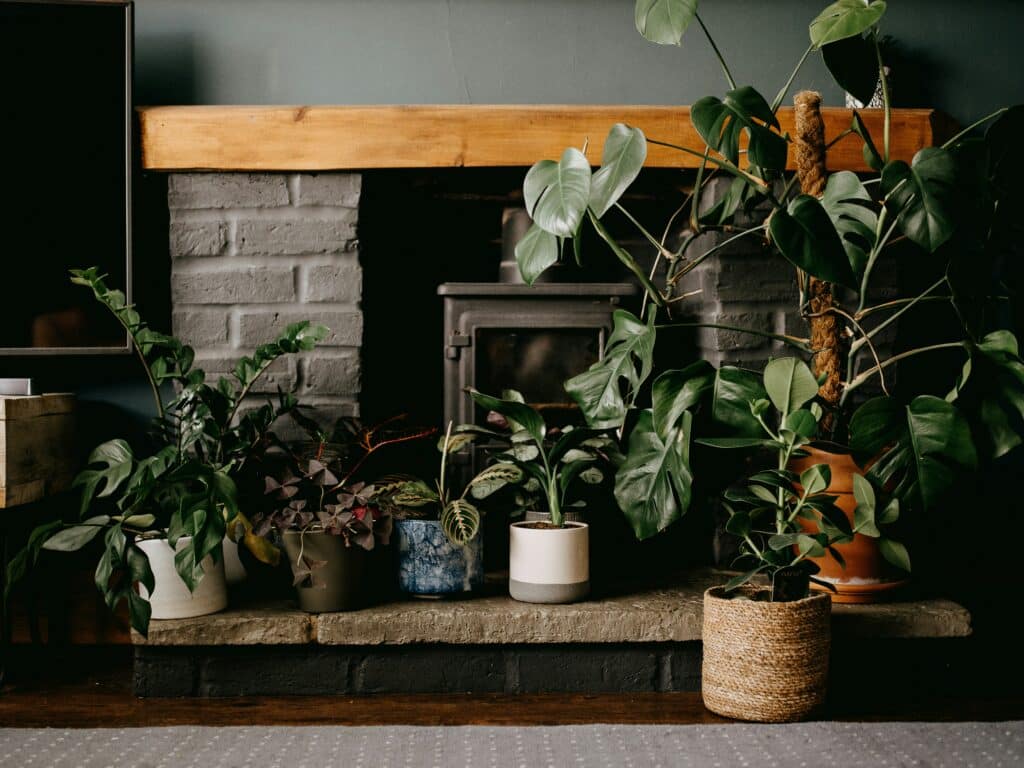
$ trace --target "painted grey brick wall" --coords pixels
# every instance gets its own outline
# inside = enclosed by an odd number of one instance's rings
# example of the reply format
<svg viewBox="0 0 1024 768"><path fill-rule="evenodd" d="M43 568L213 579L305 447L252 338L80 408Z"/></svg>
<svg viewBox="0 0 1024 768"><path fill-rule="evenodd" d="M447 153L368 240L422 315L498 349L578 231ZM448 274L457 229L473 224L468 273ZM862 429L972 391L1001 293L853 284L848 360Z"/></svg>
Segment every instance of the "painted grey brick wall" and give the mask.
<svg viewBox="0 0 1024 768"><path fill-rule="evenodd" d="M333 332L316 351L275 363L257 387L257 395L276 392L279 386L315 408L324 420L358 413L362 319L360 307L362 276L358 255L357 227L361 177L352 173L296 174L207 173L171 174L168 184L172 270L173 333L196 349L196 361L213 378L228 373L238 358L277 336L288 324L305 319L327 325Z"/></svg>

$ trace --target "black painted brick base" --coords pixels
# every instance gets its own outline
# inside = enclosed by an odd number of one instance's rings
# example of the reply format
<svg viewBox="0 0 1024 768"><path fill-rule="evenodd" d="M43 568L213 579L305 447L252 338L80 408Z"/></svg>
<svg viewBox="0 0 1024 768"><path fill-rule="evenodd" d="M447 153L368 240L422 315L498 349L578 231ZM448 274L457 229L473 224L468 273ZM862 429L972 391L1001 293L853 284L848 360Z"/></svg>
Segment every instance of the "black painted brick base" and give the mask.
<svg viewBox="0 0 1024 768"><path fill-rule="evenodd" d="M700 690L701 642L686 643L509 645L299 646L135 647L134 689L137 696L216 697L247 695L342 695L380 693L539 693L660 692ZM934 695L978 691L992 683L991 675L977 675L976 654L969 639L943 640L846 640L832 644L831 696L862 696L877 702L899 695Z"/></svg>

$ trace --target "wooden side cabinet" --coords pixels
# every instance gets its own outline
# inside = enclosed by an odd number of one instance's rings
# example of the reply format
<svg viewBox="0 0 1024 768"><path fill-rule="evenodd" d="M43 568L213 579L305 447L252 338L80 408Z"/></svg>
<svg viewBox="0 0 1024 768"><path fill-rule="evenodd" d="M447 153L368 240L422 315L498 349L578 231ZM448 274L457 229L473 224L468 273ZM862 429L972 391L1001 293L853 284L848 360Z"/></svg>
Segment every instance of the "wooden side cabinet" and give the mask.
<svg viewBox="0 0 1024 768"><path fill-rule="evenodd" d="M65 393L0 397L0 509L29 503L53 495L69 488L76 469L74 442L74 395Z"/></svg>

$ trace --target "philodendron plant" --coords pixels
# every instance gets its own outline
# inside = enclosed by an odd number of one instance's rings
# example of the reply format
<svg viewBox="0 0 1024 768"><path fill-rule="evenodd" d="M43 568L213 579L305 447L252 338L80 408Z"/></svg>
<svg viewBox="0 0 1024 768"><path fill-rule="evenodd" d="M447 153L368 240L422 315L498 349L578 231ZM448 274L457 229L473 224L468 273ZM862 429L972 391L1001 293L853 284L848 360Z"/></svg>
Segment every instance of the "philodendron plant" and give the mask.
<svg viewBox="0 0 1024 768"><path fill-rule="evenodd" d="M523 395L513 390L506 390L499 399L470 388L472 399L491 414L498 414L499 429L469 425L457 426L455 437L479 437L487 442L498 468L504 466L520 468L524 479L518 490L516 501L519 511L539 511L549 513L551 527L563 528L565 508L582 506L584 502L571 496L578 480L588 484L597 484L603 481L606 469L617 461L618 453L615 444L601 429L565 427L559 430L548 428L542 415L524 402Z"/></svg>
<svg viewBox="0 0 1024 768"><path fill-rule="evenodd" d="M878 42L883 0L838 0L809 24L810 44L791 76L770 101L752 86L738 84L697 14L697 0L637 0L636 25L642 35L658 44L677 44L696 19L722 65L728 87L724 96L710 96L693 103L689 118L704 147L679 147L671 137L648 137L637 127L613 125L605 142L601 167L594 173L581 150L567 148L559 161L542 160L529 169L523 195L534 224L515 250L522 275L530 283L559 259L561 242L571 238L578 261L581 229L591 226L646 290L642 319L620 310L603 360L565 385L592 427L622 431L629 452L616 477L616 497L640 539L658 533L687 509L691 494L690 446L696 436L764 439L764 427L750 405L763 400L761 381L751 372L699 362L655 374L652 360L659 327L682 324L673 318L688 294L678 295L683 279L708 258L728 258L726 246L741 239L757 240L793 268L793 304L810 326L807 337L713 323L706 326L772 338L809 358L818 390L817 437L848 444L860 462L874 460L866 476L877 492L890 491L904 510L927 510L965 472L1008 453L1024 441L1024 364L1010 329L1001 268L1020 209L1018 192L1022 160L1015 143L1024 129L1024 106L997 110L941 144L918 151L910 163L894 157L888 87ZM876 172L867 179L850 172L825 174L826 147L816 93L797 96L797 137L782 132L777 115L805 60L816 51L844 89L866 101L880 79L884 100L882 136L872 136L857 111L839 138L860 137L865 163ZM620 201L643 167L649 143L691 154L698 165L694 188L673 219L689 224L678 247L648 231ZM945 398L922 394L907 401L892 396L891 374L899 360L942 352L961 352L966 362ZM879 347L879 336L926 307L947 312L961 330L952 336L930 338L944 326L934 322L906 349L886 356ZM667 270L661 286L611 234L606 223L613 216L636 228ZM879 263L898 259L903 265L926 263L914 277L927 288L877 302ZM712 175L731 178L727 193L712 206L702 205L702 192ZM743 225L755 208L769 211L761 223ZM718 243L708 249L701 233L719 233ZM882 395L863 401L867 385L878 386ZM799 158L797 174L786 170L790 153ZM637 406L649 393L651 408Z"/></svg>
<svg viewBox="0 0 1024 768"><path fill-rule="evenodd" d="M468 481L460 494L455 495L449 484L447 465L450 456L470 444L476 437L476 433L465 431L453 434L453 426L450 422L445 434L439 441L438 448L441 454L440 471L433 487L424 481L417 479L398 481L381 490L381 495L400 517L416 519L437 519L446 537L456 546L465 546L477 536L481 523L481 513L475 501L484 500L500 489L523 480L523 471L513 463L495 463L483 469Z"/></svg>
<svg viewBox="0 0 1024 768"><path fill-rule="evenodd" d="M293 324L275 341L259 347L253 355L241 358L231 376L209 385L203 370L194 366L193 348L148 327L121 291L109 289L96 269L72 270L72 282L89 288L125 329L150 385L157 414L152 427L152 450L139 458L125 440L117 439L100 444L88 457L88 466L73 482L83 493L78 523L54 522L35 528L26 547L8 565L8 585L15 583L36 560L40 549L68 552L79 550L103 533L103 552L95 573L95 582L110 608L127 599L132 627L145 636L151 614L149 603L134 589L137 582L153 594L153 575L146 555L136 543L140 537L166 536L172 548L185 538L186 542L175 554L175 568L188 588L194 591L203 577L203 561L208 555L219 560L225 533L235 530L257 558L274 564L280 556L276 548L253 532L251 524L238 507L234 475L266 437L270 425L280 414L296 407L296 399L281 392L277 406L269 403L244 413L239 410L258 378L282 355L310 350L329 333L327 328L305 322ZM174 394L165 400L167 383L174 386Z"/></svg>

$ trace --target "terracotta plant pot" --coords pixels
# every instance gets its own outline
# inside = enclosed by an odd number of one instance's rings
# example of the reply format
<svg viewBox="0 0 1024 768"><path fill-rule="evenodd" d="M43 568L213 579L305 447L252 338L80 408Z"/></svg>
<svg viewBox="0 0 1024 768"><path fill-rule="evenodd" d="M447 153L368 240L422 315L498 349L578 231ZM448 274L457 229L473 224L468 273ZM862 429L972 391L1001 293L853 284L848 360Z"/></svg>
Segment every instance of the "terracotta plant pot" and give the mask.
<svg viewBox="0 0 1024 768"><path fill-rule="evenodd" d="M771 602L761 599L768 591L747 586L736 590L732 599L725 597L724 587L714 587L704 593L702 695L705 706L715 713L737 719L761 722L790 722L804 719L822 705L826 695L830 645L830 601L828 595L818 594L793 602Z"/></svg>
<svg viewBox="0 0 1024 768"><path fill-rule="evenodd" d="M534 603L568 603L582 600L590 593L589 560L589 529L587 524L567 521L562 528L533 527L544 523L519 522L510 525L510 570L509 593L515 600Z"/></svg>
<svg viewBox="0 0 1024 768"><path fill-rule="evenodd" d="M449 542L438 520L403 519L395 521L395 533L398 551L398 570L399 588L410 595L430 597L468 593L483 586L483 536L477 535L463 547Z"/></svg>
<svg viewBox="0 0 1024 768"><path fill-rule="evenodd" d="M299 584L296 588L299 605L302 610L312 613L340 612L360 608L369 603L371 597L366 579L370 553L355 545L346 546L344 537L332 535L319 531L301 533L297 531L285 531L282 538L287 557L293 562L302 554L308 561L324 561L324 565L315 569L305 583Z"/></svg>
<svg viewBox="0 0 1024 768"><path fill-rule="evenodd" d="M824 587L812 583L812 589L829 592L836 603L869 603L882 601L892 596L892 592L908 584L906 574L888 563L884 558L878 545L878 539L856 533L850 543L834 545L845 561L845 568L830 554L813 560L821 570L814 578L830 582L836 589L834 593ZM852 528L857 504L853 492L853 475L865 473L849 453L830 452L819 448L805 447L808 456L791 460L788 467L791 471L799 473L817 464L827 464L831 471L831 482L825 493L837 496L835 504L844 512ZM811 524L805 521L805 525L811 529Z"/></svg>
<svg viewBox="0 0 1024 768"><path fill-rule="evenodd" d="M189 541L190 537L183 537L177 541L176 550L172 550L166 538L140 540L137 544L147 557L154 576L154 591L150 596L140 584L140 594L149 600L152 610L151 619L175 619L196 617L218 612L227 607L228 598L223 555L215 562L209 554L202 562L204 574L195 591L191 592L176 570L174 563L175 551L180 551Z"/></svg>

